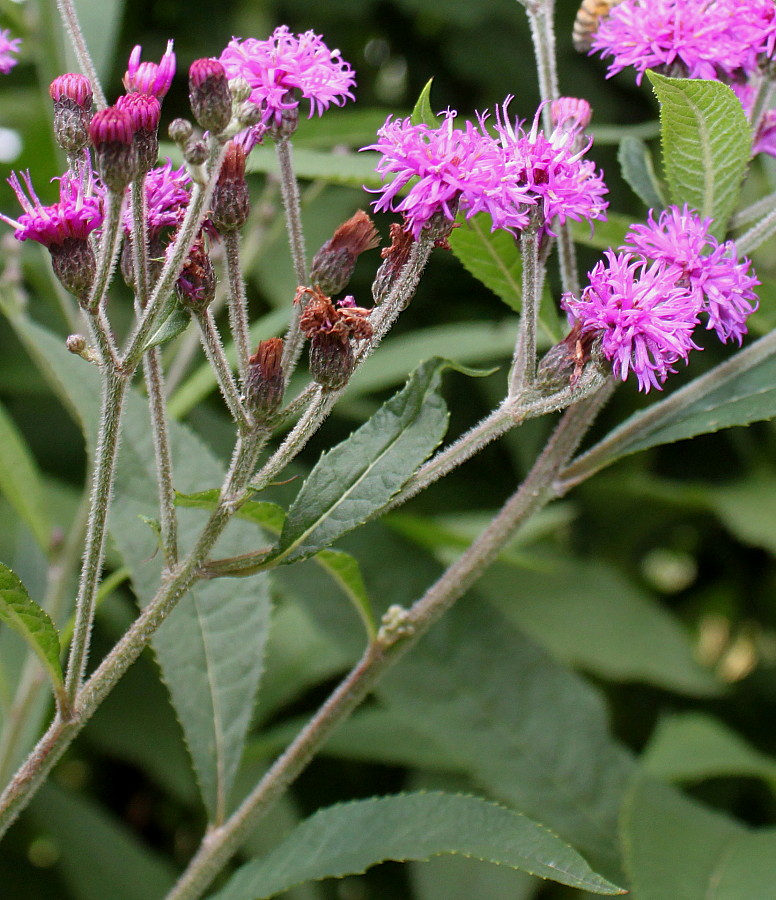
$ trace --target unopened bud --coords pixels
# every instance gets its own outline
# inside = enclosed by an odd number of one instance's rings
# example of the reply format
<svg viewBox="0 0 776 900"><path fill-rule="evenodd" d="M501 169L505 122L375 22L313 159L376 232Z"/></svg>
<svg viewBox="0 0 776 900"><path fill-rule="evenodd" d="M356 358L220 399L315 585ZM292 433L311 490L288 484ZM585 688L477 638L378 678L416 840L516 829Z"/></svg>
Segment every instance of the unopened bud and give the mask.
<svg viewBox="0 0 776 900"><path fill-rule="evenodd" d="M232 97L223 65L216 59L198 59L193 62L189 70L189 84L191 108L195 118L200 126L214 134L220 134L228 125L232 116Z"/></svg>
<svg viewBox="0 0 776 900"><path fill-rule="evenodd" d="M320 287L324 294L332 296L342 291L350 281L358 256L367 250L377 247L379 243L379 237L371 219L364 211L359 210L347 221L338 228L330 240L323 244L313 259L311 273L311 281Z"/></svg>
<svg viewBox="0 0 776 900"><path fill-rule="evenodd" d="M189 165L196 166L200 166L204 164L208 158L209 154L207 144L202 139L194 139L187 143L183 151L184 159Z"/></svg>
<svg viewBox="0 0 776 900"><path fill-rule="evenodd" d="M168 130L168 134L171 140L180 146L184 146L190 139L194 132L193 125L188 120L181 118L176 118L169 123Z"/></svg>
<svg viewBox="0 0 776 900"><path fill-rule="evenodd" d="M71 334L66 340L66 346L69 352L80 357L88 362L99 364L99 357L93 348L89 346L85 337L79 334Z"/></svg>
<svg viewBox="0 0 776 900"><path fill-rule="evenodd" d="M247 220L250 212L250 200L248 187L245 177L246 154L241 144L231 140L227 146L223 162L214 191L211 207L211 219L218 230L224 233L241 228Z"/></svg>
<svg viewBox="0 0 776 900"><path fill-rule="evenodd" d="M89 127L93 97L91 84L88 78L78 73L68 73L55 78L49 88L54 108L54 129L57 142L66 152L72 154L77 153L85 147L89 140Z"/></svg>
<svg viewBox="0 0 776 900"><path fill-rule="evenodd" d="M108 189L115 193L122 193L124 189L136 176L138 171L138 160L137 151L134 141L134 131L129 113L113 107L109 107L97 112L92 119L89 130L90 138L94 147L97 166L101 179Z"/></svg>
<svg viewBox="0 0 776 900"><path fill-rule="evenodd" d="M234 102L239 103L248 100L252 92L252 89L248 81L242 75L229 80L229 89Z"/></svg>
<svg viewBox="0 0 776 900"><path fill-rule="evenodd" d="M158 137L158 130L161 114L161 107L160 102L155 96L149 94L133 93L118 97L115 107L127 113L131 120L138 157L138 174L145 174L156 165L159 150Z"/></svg>
<svg viewBox="0 0 776 900"><path fill-rule="evenodd" d="M181 273L176 282L176 290L182 304L189 309L196 311L202 311L214 300L216 289L216 277L212 262L204 247L202 240L197 240L192 246Z"/></svg>
<svg viewBox="0 0 776 900"><path fill-rule="evenodd" d="M85 306L90 294L96 272L96 261L94 253L88 240L77 238L67 238L60 244L52 244L49 248L52 262L52 266L56 276L65 288L76 297L81 305Z"/></svg>
<svg viewBox="0 0 776 900"><path fill-rule="evenodd" d="M283 351L283 341L279 338L273 338L260 342L256 354L249 358L245 390L245 395L249 408L260 416L269 417L277 410L282 401L284 390L284 377L281 363Z"/></svg>
<svg viewBox="0 0 776 900"><path fill-rule="evenodd" d="M243 128L254 127L260 123L262 119L262 110L258 105L250 101L245 101L236 105L235 110L235 116Z"/></svg>

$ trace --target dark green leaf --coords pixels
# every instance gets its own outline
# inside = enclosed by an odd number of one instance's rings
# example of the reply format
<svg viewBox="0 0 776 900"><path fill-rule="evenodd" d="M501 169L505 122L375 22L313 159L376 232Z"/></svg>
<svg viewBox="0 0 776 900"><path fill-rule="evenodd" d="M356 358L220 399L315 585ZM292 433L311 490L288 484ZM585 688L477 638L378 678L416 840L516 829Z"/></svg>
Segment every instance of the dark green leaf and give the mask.
<svg viewBox="0 0 776 900"><path fill-rule="evenodd" d="M402 486L441 441L447 428L447 408L438 392L442 370L451 364L436 357L421 365L412 375L404 388L383 405L377 413L346 440L323 455L301 488L287 515L276 557L285 564L312 556L378 512Z"/></svg>
<svg viewBox="0 0 776 900"><path fill-rule="evenodd" d="M565 470L569 478L586 477L624 456L652 447L735 426L772 418L776 413L776 334L771 333L663 400L632 416Z"/></svg>
<svg viewBox="0 0 776 900"><path fill-rule="evenodd" d="M385 860L422 860L444 853L461 854L516 868L549 879L600 894L612 895L624 892L592 871L580 855L547 829L520 814L476 797L433 792L383 797L348 803L322 810L301 824L282 844L264 858L250 862L239 869L213 900L263 900L308 880L357 874Z"/></svg>
<svg viewBox="0 0 776 900"><path fill-rule="evenodd" d="M704 217L711 216L714 221L712 230L717 238L723 237L738 201L740 188L751 154L752 134L740 101L729 87L721 82L682 78L669 78L650 71L648 75L660 103L662 149L671 202L678 205L687 203Z"/></svg>
<svg viewBox="0 0 776 900"><path fill-rule="evenodd" d="M61 695L63 676L60 661L60 646L58 634L48 614L31 599L24 585L11 569L0 563L0 621L13 629L24 639L43 664L57 693Z"/></svg>
<svg viewBox="0 0 776 900"><path fill-rule="evenodd" d="M660 209L666 205L660 194L660 187L655 173L651 154L645 142L638 138L630 135L623 138L619 146L618 159L623 177L647 208Z"/></svg>
<svg viewBox="0 0 776 900"><path fill-rule="evenodd" d="M424 86L414 107L411 116L411 121L413 125L425 124L430 128L437 128L440 123L439 118L433 110L431 103L431 90L433 83L433 77Z"/></svg>

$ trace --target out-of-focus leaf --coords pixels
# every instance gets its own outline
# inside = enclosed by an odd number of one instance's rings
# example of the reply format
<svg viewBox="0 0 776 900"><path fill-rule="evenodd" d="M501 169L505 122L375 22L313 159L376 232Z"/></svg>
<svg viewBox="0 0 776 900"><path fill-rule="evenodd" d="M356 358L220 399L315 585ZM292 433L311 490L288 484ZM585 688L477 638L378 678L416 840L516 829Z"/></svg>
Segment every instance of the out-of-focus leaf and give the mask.
<svg viewBox="0 0 776 900"><path fill-rule="evenodd" d="M51 526L44 501L44 494L37 465L23 437L2 405L0 405L0 492L4 494L9 503L30 529L43 553L48 551L51 538Z"/></svg>
<svg viewBox="0 0 776 900"><path fill-rule="evenodd" d="M771 333L666 398L633 415L570 465L563 474L571 479L586 477L624 456L652 447L735 426L772 418L776 413L776 334Z"/></svg>
<svg viewBox="0 0 776 900"><path fill-rule="evenodd" d="M623 819L623 837L633 896L641 900L735 900L770 897L773 893L776 835L774 831L751 833L731 819L691 801L669 786L642 777L636 783L625 804Z"/></svg>
<svg viewBox="0 0 776 900"><path fill-rule="evenodd" d="M751 154L752 133L741 104L730 87L718 81L666 77L650 71L648 75L660 103L661 133L663 156L671 202L678 205L687 204L698 211L701 217L711 216L713 220L712 231L718 239L723 237L738 200L741 185Z"/></svg>
<svg viewBox="0 0 776 900"><path fill-rule="evenodd" d="M695 782L714 777L737 776L761 777L776 789L776 760L756 750L718 719L701 713L686 713L669 717L659 723L642 758L642 764L648 773L667 781Z"/></svg>
<svg viewBox="0 0 776 900"><path fill-rule="evenodd" d="M433 84L433 77L424 86L413 109L411 116L411 121L413 125L424 124L431 128L437 128L439 124L439 119L433 110L431 102L431 91Z"/></svg>
<svg viewBox="0 0 776 900"><path fill-rule="evenodd" d="M768 471L755 471L749 473L747 478L719 486L694 486L695 490L703 497L707 505L737 539L748 545L763 548L772 553L776 553L776 524L774 513L776 506L776 478Z"/></svg>
<svg viewBox="0 0 776 900"><path fill-rule="evenodd" d="M58 787L51 782L43 785L30 806L28 814L35 826L35 830L50 841L57 858L57 869L72 893L68 895L83 900L145 900L151 897L162 897L172 888L176 877L175 868L147 847L142 845L126 825L87 799Z"/></svg>
<svg viewBox="0 0 776 900"><path fill-rule="evenodd" d="M343 804L319 811L304 822L269 855L243 865L213 900L263 900L305 881L361 873L373 865L388 860L421 860L444 853L461 854L520 869L545 878L607 896L625 892L592 871L583 858L546 828L515 812L473 796L429 792L375 798Z"/></svg>
<svg viewBox="0 0 776 900"><path fill-rule="evenodd" d="M448 412L438 391L442 371L451 364L446 360L435 358L421 365L412 375L403 389L383 405L377 413L346 440L323 455L304 483L288 512L278 548L273 557L285 563L306 558L325 548L379 511L401 487L441 441L447 428Z"/></svg>
<svg viewBox="0 0 776 900"><path fill-rule="evenodd" d="M584 221L578 222L573 221L569 222L574 240L581 245L601 250L618 247L624 242L627 232L633 223L629 217L607 210L607 219L603 221L597 221L590 223Z"/></svg>
<svg viewBox="0 0 776 900"><path fill-rule="evenodd" d="M294 149L293 157L296 176L303 180L321 180L329 183L359 188L364 186L372 188L380 187L382 179L375 169L380 155L372 150L358 153L329 153L301 147ZM258 146L252 152L248 160L247 169L248 173L261 173L279 176L280 172L274 147Z"/></svg>
<svg viewBox="0 0 776 900"><path fill-rule="evenodd" d="M521 871L490 865L479 860L458 856L436 857L424 862L411 864L411 878L418 900L471 900L475 898L506 898L510 900L533 900L541 886L541 882Z"/></svg>
<svg viewBox="0 0 776 900"><path fill-rule="evenodd" d="M661 209L665 204L660 194L660 189L654 169L651 155L645 141L628 134L622 139L618 153L618 160L624 178L636 194L648 208Z"/></svg>
<svg viewBox="0 0 776 900"><path fill-rule="evenodd" d="M60 661L60 646L58 634L48 614L31 599L25 586L12 570L0 562L0 621L16 631L26 642L43 664L51 680L56 694L62 694L63 676Z"/></svg>
<svg viewBox="0 0 776 900"><path fill-rule="evenodd" d="M228 792L239 763L260 677L270 609L266 576L249 579L200 582L178 605L152 641L190 750L206 806L213 820L224 813ZM133 585L141 605L147 603L160 587L162 562L153 533L140 517L157 514L158 502L153 449L146 402L133 392L128 398L109 527L115 544L131 572ZM99 372L65 350L64 344L44 329L25 319L13 318L12 323L36 362L83 426L89 446L94 449L99 405ZM223 480L223 467L188 429L173 422L170 431L175 486L187 494ZM227 532L217 544L214 553L229 557L255 549L255 541L236 532ZM182 548L190 547L202 528L202 516L180 512L179 535Z"/></svg>
<svg viewBox="0 0 776 900"><path fill-rule="evenodd" d="M341 109L330 108L326 116L309 118L304 121L304 126L298 129L293 138L295 148L328 149L342 146L357 149L375 142L377 130L384 124L389 113L396 114L393 110L370 108L362 108L358 106Z"/></svg>
<svg viewBox="0 0 776 900"><path fill-rule="evenodd" d="M124 0L75 0L74 4L79 18L84 40L93 57L96 69L103 80L107 80L111 73L115 58L115 46L124 11ZM80 71L77 67L67 71Z"/></svg>

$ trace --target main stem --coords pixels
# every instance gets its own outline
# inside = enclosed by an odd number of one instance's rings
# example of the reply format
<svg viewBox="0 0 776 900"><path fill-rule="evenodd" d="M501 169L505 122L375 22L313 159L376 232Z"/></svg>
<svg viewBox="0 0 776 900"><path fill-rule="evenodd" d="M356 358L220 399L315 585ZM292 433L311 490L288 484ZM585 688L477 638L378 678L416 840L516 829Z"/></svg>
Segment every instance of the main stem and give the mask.
<svg viewBox="0 0 776 900"><path fill-rule="evenodd" d="M521 522L555 497L554 483L559 471L572 455L603 401L610 395L603 391L569 409L524 482L476 541L401 618L401 632L392 632L384 627L367 649L361 659L234 813L220 826L208 832L196 854L166 900L197 900L265 814L306 767L335 728L354 711L384 674L474 583L485 568L493 562Z"/></svg>
<svg viewBox="0 0 776 900"><path fill-rule="evenodd" d="M240 381L244 387L246 380L248 360L251 354L247 305L247 300L240 262L240 235L236 229L225 233L223 237L226 254L226 265L229 283L228 306L229 320L237 354L237 365Z"/></svg>

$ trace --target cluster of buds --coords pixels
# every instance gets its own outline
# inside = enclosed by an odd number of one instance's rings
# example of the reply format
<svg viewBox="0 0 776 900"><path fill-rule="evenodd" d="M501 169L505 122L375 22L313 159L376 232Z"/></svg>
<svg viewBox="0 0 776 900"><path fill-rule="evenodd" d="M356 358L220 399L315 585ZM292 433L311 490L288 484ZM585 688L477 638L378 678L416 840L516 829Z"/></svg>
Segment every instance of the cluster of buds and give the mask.
<svg viewBox="0 0 776 900"><path fill-rule="evenodd" d="M298 303L308 298L298 323L302 333L311 340L309 358L310 372L314 380L325 388L335 390L345 386L354 370L356 360L353 343L371 338L373 331L369 320L370 310L356 306L353 297L347 297L335 303L318 288L299 287L294 303Z"/></svg>

